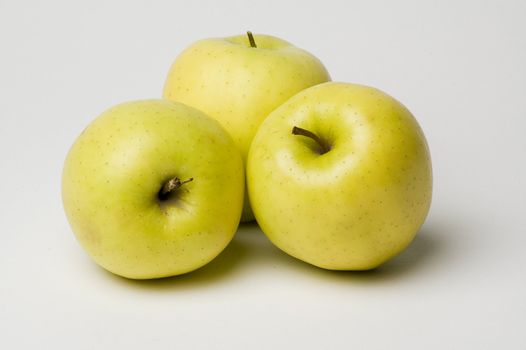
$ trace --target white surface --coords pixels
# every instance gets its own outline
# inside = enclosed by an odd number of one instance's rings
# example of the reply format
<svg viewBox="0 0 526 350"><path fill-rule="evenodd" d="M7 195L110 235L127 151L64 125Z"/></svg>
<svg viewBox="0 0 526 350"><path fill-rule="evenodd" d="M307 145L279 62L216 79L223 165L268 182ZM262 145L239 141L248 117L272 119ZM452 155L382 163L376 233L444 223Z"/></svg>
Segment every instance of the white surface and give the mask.
<svg viewBox="0 0 526 350"><path fill-rule="evenodd" d="M31 2L1 0L0 5L0 183L1 205L0 258L0 348L5 349L145 349L150 348L205 349L388 349L526 349L525 199L526 65L526 5L524 1L379 2L323 1L316 5L285 1L161 2ZM334 273L310 267L281 253L254 227L243 227L222 256L202 270L182 277L140 283L115 277L93 264L74 239L62 211L59 186L63 159L72 142L89 121L109 106L127 100L160 96L165 75L176 54L189 43L204 37L236 34L248 30L278 35L316 54L326 65L335 80L358 82L378 87L400 99L417 116L428 138L434 162L435 189L432 210L420 234L406 252L377 271L366 273Z"/></svg>

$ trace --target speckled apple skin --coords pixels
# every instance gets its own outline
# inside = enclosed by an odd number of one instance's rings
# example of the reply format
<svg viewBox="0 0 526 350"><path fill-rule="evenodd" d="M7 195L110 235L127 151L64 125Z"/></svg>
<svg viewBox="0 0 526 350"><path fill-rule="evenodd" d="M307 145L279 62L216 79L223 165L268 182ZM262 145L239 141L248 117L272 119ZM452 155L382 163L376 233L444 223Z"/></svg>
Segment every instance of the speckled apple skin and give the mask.
<svg viewBox="0 0 526 350"><path fill-rule="evenodd" d="M156 278L177 275L197 269L212 260L228 245L236 230L241 216L244 186L243 164L238 150L230 137L216 121L195 109L166 100L148 100L125 103L109 109L91 123L76 140L66 157L62 180L62 195L65 212L77 239L95 262L115 274L136 279ZM183 180L193 178L192 182L184 184L170 201L161 203L156 195L165 181L176 176Z"/></svg>
<svg viewBox="0 0 526 350"><path fill-rule="evenodd" d="M173 64L169 72L164 88L163 96L168 99L181 102L199 109L216 119L231 134L245 161L252 140L259 126L269 113L295 94L306 88L330 80L330 76L321 62L311 54L281 39L266 35L254 35L257 48L250 47L247 35L202 40L195 43L182 52ZM242 221L248 221L253 219L248 200L246 199Z"/></svg>
<svg viewBox="0 0 526 350"><path fill-rule="evenodd" d="M346 83L326 83L308 89L296 95L276 110L264 121L253 141L248 158L247 179L250 198L257 221L264 232L275 245L292 256L319 267L336 270L365 270L375 268L399 253L408 246L423 223L429 210L432 196L432 171L429 151L424 134L412 114L400 103L388 95L374 88ZM331 145L331 151L321 155L317 152L316 143L312 139L290 133L294 125L313 132Z"/></svg>

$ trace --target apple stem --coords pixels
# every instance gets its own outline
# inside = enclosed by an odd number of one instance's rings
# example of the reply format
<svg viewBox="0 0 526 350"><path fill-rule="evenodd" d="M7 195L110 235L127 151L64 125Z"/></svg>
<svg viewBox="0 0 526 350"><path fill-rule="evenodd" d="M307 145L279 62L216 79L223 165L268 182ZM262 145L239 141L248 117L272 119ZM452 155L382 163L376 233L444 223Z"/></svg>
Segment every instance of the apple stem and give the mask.
<svg viewBox="0 0 526 350"><path fill-rule="evenodd" d="M321 150L321 154L328 153L326 152L330 151L330 146L315 134L312 132L308 130L298 127L294 126L292 129L292 134L295 135L299 135L311 138L312 139L320 146Z"/></svg>
<svg viewBox="0 0 526 350"><path fill-rule="evenodd" d="M253 48L257 48L253 35L251 31L247 31L247 35L249 40L250 46Z"/></svg>
<svg viewBox="0 0 526 350"><path fill-rule="evenodd" d="M184 181L181 181L178 177L174 177L165 183L161 189L159 193L159 199L164 200L168 198L170 194L174 192L179 188L186 183L193 181L193 178L190 178Z"/></svg>

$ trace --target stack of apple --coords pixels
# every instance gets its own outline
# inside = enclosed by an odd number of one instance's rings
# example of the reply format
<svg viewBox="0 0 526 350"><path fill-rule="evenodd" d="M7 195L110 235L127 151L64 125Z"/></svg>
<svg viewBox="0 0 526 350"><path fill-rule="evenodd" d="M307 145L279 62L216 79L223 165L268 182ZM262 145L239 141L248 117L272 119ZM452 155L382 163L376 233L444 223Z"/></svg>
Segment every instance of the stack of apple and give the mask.
<svg viewBox="0 0 526 350"><path fill-rule="evenodd" d="M163 99L128 102L112 107L97 118L82 132L67 155L62 178L62 193L65 211L78 240L95 262L113 273L130 278L145 279L178 275L197 269L214 259L231 241L240 222L256 219L261 229L276 246L292 256L319 267L335 270L363 270L377 267L406 248L424 221L430 206L432 187L431 163L426 140L415 118L401 103L377 89L353 84L328 82L330 78L322 63L313 55L278 38L248 33L244 35L199 41L189 47L175 60L166 80Z"/></svg>

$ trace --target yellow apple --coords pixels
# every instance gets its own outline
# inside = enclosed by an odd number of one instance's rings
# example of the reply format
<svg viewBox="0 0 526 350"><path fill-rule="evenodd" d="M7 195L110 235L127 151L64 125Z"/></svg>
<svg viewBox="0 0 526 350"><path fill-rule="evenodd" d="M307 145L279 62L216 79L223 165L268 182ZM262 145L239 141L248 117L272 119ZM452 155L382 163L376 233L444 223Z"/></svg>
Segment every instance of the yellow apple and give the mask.
<svg viewBox="0 0 526 350"><path fill-rule="evenodd" d="M281 39L266 35L248 35L202 40L195 43L182 52L172 65L165 84L163 96L168 99L178 101L197 108L219 121L233 138L245 160L252 140L259 126L268 114L296 93L308 87L330 80L329 74L321 62L311 54ZM253 219L248 200L246 198L242 221L248 221Z"/></svg>
<svg viewBox="0 0 526 350"><path fill-rule="evenodd" d="M253 210L257 221L264 232L275 245L292 256L319 267L336 270L365 270L375 268L407 247L423 223L430 207L432 191L432 172L429 152L424 134L412 114L399 102L377 89L359 85L340 83L326 83L308 89L296 95L269 115L259 129L250 149L247 167L247 182Z"/></svg>
<svg viewBox="0 0 526 350"><path fill-rule="evenodd" d="M156 278L181 274L197 269L212 260L227 246L237 229L242 209L244 182L243 164L238 150L231 138L216 121L195 109L166 100L147 100L120 104L106 111L88 126L77 139L66 157L62 180L62 193L64 208L71 226L78 240L95 262L115 274L134 279Z"/></svg>

